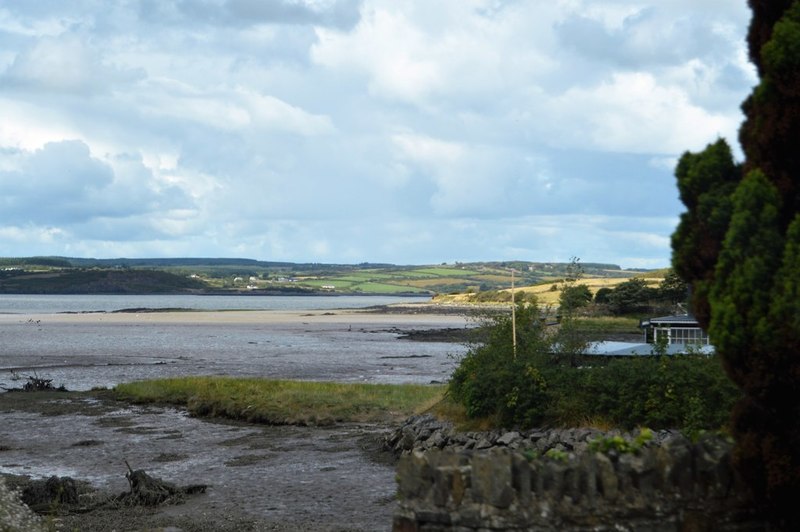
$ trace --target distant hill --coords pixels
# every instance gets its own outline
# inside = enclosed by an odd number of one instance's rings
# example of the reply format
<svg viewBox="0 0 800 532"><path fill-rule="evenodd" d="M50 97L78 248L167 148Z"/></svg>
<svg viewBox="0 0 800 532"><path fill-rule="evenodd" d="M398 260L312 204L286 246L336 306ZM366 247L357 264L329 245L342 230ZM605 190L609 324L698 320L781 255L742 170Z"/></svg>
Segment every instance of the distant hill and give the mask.
<svg viewBox="0 0 800 532"><path fill-rule="evenodd" d="M237 258L121 258L105 259L85 258L53 257L52 259L63 261L73 267L86 268L115 268L138 267L156 268L169 267L202 266L239 266L273 268L298 266L288 262L268 262L251 259Z"/></svg>
<svg viewBox="0 0 800 532"><path fill-rule="evenodd" d="M139 293L196 292L268 294L277 293L390 294L435 294L472 293L508 289L512 282L512 270L516 286L532 286L548 283L557 283L571 275L574 264L518 261L460 263L433 265L398 265L379 263L342 264L296 263L236 258L128 258L103 259L60 257L31 257L27 258L0 258L0 293ZM580 267L585 278L610 279L627 279L643 270L625 270L616 264L582 263Z"/></svg>
<svg viewBox="0 0 800 532"><path fill-rule="evenodd" d="M155 270L99 270L71 270L36 272L12 271L0 271L0 293L33 294L139 294L174 293L207 290L207 284L199 280Z"/></svg>

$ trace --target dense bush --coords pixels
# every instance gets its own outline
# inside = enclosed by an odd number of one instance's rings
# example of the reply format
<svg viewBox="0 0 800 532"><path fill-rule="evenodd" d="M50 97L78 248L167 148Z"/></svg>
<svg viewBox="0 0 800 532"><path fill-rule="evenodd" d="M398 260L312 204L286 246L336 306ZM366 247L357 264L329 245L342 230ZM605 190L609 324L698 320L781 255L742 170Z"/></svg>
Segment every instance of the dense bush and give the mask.
<svg viewBox="0 0 800 532"><path fill-rule="evenodd" d="M488 334L484 343L472 347L462 359L453 374L447 391L455 401L464 405L469 417L494 417L501 425L535 425L543 421L548 401L546 390L546 382L540 371L545 364L541 359L549 352L552 341L547 335L536 305L519 304L516 309L517 345L515 351L512 339L512 321L510 315L494 316L487 328Z"/></svg>
<svg viewBox="0 0 800 532"><path fill-rule="evenodd" d="M604 287L597 290L594 297L594 302L598 304L609 304L609 297L612 292L613 294L613 289L608 287Z"/></svg>
<svg viewBox="0 0 800 532"><path fill-rule="evenodd" d="M562 312L571 312L586 306L592 301L593 297L592 293L588 285L584 284L573 284L563 288L559 298L559 307Z"/></svg>
<svg viewBox="0 0 800 532"><path fill-rule="evenodd" d="M657 290L648 286L645 280L641 278L635 277L618 285L608 296L608 303L613 313L618 314L626 314L645 311L651 306L651 302L657 298Z"/></svg>
<svg viewBox="0 0 800 532"><path fill-rule="evenodd" d="M704 429L718 429L726 425L732 407L738 396L736 389L725 375L717 357L701 355L662 355L654 356L621 358L609 361L607 365L585 368L580 371L562 372L562 386L552 388L557 393L552 410L554 421L568 422L581 415L588 419L603 419L616 426L630 429L637 426L647 426L655 429L678 428L693 432ZM572 411L563 409L564 401L571 406Z"/></svg>
<svg viewBox="0 0 800 532"><path fill-rule="evenodd" d="M688 286L671 268L666 272L663 280L656 286L651 286L644 277L634 277L619 284L613 288L605 287L598 289L594 296L594 303L603 306L602 308L612 315L657 314L662 314L675 312L678 305L685 305L688 301Z"/></svg>
<svg viewBox="0 0 800 532"><path fill-rule="evenodd" d="M588 422L601 423L628 429L638 426L647 426L654 429L677 428L692 433L705 429L720 429L726 424L731 407L740 395L724 373L717 358L701 355L659 355L613 359L580 356L586 344L576 333L578 327L572 322L563 323L557 330L551 330L541 319L536 305L518 305L517 310L517 348L515 356L512 343L511 316L493 317L484 342L469 349L454 372L448 388L451 397L464 406L469 417L490 417L499 425L524 427L559 425L580 425Z"/></svg>

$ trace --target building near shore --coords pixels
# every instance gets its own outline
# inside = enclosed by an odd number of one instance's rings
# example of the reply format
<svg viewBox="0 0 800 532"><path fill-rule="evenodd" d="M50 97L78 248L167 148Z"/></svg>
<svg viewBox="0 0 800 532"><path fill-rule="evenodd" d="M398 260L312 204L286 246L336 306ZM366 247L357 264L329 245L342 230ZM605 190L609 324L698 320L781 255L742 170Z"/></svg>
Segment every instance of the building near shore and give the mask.
<svg viewBox="0 0 800 532"><path fill-rule="evenodd" d="M694 354L710 355L714 354L714 348L706 332L701 329L695 318L688 314L682 314L641 320L639 325L643 332L643 343L608 341L592 342L584 354L588 355L617 357L626 356L646 356L663 354L667 355Z"/></svg>

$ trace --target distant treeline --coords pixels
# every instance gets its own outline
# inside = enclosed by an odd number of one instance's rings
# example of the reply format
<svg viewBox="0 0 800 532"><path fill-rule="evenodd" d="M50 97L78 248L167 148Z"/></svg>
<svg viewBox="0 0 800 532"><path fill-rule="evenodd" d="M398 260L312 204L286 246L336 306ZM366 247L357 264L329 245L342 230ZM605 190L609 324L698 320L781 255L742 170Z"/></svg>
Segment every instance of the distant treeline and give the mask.
<svg viewBox="0 0 800 532"><path fill-rule="evenodd" d="M73 267L69 260L69 259L57 257L28 257L24 258L0 258L0 267L16 267L37 266L63 268Z"/></svg>
<svg viewBox="0 0 800 532"><path fill-rule="evenodd" d="M148 268L216 266L238 266L262 268L320 269L414 268L418 265L397 265L389 263L376 263L364 262L357 264L315 263L300 263L280 261L266 261L242 258L123 258L100 259L53 256L37 256L35 257L0 257L0 266L44 266L70 268L123 268L127 267ZM480 266L510 268L521 270L551 270L560 271L571 263L514 261L488 261L482 262L456 263L456 266ZM620 265L603 263L581 263L583 270L622 271Z"/></svg>
<svg viewBox="0 0 800 532"><path fill-rule="evenodd" d="M207 285L199 280L162 271L142 269L138 270L92 269L67 269L58 271L46 272L0 271L0 293L13 294L142 294L165 293L181 293L206 290Z"/></svg>
<svg viewBox="0 0 800 532"><path fill-rule="evenodd" d="M386 263L370 263L366 262L355 265L315 263L300 263L277 261L264 261L252 259L240 258L118 258L104 259L49 256L41 257L0 258L0 266L43 266L69 268L124 268L128 267L143 268L188 267L201 267L206 266L217 267L236 266L260 268L273 268L303 270L312 269L383 268L396 266Z"/></svg>

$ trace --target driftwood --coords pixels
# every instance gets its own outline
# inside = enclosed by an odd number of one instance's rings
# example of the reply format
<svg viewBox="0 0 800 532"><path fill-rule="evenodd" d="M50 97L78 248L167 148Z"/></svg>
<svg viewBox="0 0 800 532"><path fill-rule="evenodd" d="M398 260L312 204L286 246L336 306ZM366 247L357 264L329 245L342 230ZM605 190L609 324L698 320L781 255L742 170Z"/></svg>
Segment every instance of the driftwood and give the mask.
<svg viewBox="0 0 800 532"><path fill-rule="evenodd" d="M52 383L52 379L47 379L41 378L37 376L28 376L28 380L22 387L23 391L39 391L54 390L55 388Z"/></svg>
<svg viewBox="0 0 800 532"><path fill-rule="evenodd" d="M131 489L116 496L99 493L89 487L88 483L68 477L52 476L48 479L36 480L25 479L17 482L21 500L38 514L81 514L104 508L111 509L123 506L156 506L164 504L179 504L184 502L188 496L205 492L208 486L199 484L180 487L149 475L143 470L135 470L125 461L128 471L126 477Z"/></svg>
<svg viewBox="0 0 800 532"><path fill-rule="evenodd" d="M7 391L23 391L27 392L42 391L68 391L64 385L56 387L52 384L53 379L46 379L34 374L33 376L28 376L26 382L19 388L13 388L1 387ZM19 375L14 370L10 370L12 375L11 380L20 380Z"/></svg>
<svg viewBox="0 0 800 532"><path fill-rule="evenodd" d="M116 502L126 506L155 506L163 504L179 504L185 501L185 496L205 492L207 485L191 485L183 487L179 487L173 484L151 476L143 470L133 470L126 460L125 462L129 472L125 474L131 489L127 492L123 493L116 497Z"/></svg>

